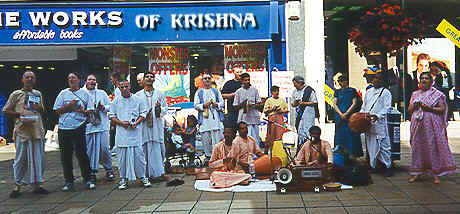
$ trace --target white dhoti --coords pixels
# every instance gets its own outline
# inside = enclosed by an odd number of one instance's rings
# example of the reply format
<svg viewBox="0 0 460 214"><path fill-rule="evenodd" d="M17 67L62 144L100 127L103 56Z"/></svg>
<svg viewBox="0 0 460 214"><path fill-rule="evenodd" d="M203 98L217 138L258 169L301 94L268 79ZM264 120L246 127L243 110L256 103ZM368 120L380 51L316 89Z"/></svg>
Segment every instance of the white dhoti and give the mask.
<svg viewBox="0 0 460 214"><path fill-rule="evenodd" d="M110 138L109 131L104 131L102 132L98 132L86 134L87 150L88 157L90 162L90 167L93 172L97 172L99 167L99 162L100 160L103 166L106 171L112 171L112 159L110 149Z"/></svg>
<svg viewBox="0 0 460 214"><path fill-rule="evenodd" d="M13 166L14 170L14 177L16 185L29 184L37 184L43 182L43 174L45 167L45 157L44 144L42 140L29 140L16 136L15 142L16 154Z"/></svg>
<svg viewBox="0 0 460 214"><path fill-rule="evenodd" d="M151 141L143 144L143 150L145 155L146 165L146 177L152 177L150 178L158 177L164 174L165 172L164 166L163 163L163 158L162 154L161 143Z"/></svg>
<svg viewBox="0 0 460 214"><path fill-rule="evenodd" d="M138 179L136 178L141 178L145 177L146 164L145 159L144 153L141 146L132 146L128 147L117 147L117 154L119 165L119 169L120 177L132 181Z"/></svg>
<svg viewBox="0 0 460 214"><path fill-rule="evenodd" d="M261 141L259 133L259 125L253 124L249 124L247 125L248 129L248 136L249 136L253 137L256 141L256 142L259 147L263 147L263 145L261 145Z"/></svg>
<svg viewBox="0 0 460 214"><path fill-rule="evenodd" d="M372 168L376 168L376 159L380 160L383 164L385 164L387 168L391 167L391 145L389 137L384 137L366 133L365 136L367 144L367 149L369 154L370 164Z"/></svg>
<svg viewBox="0 0 460 214"><path fill-rule="evenodd" d="M202 132L200 133L201 135L201 140L204 150L205 154L207 157L211 157L212 152L214 145L215 145L221 141L224 137L221 129L217 129L219 130L214 130Z"/></svg>

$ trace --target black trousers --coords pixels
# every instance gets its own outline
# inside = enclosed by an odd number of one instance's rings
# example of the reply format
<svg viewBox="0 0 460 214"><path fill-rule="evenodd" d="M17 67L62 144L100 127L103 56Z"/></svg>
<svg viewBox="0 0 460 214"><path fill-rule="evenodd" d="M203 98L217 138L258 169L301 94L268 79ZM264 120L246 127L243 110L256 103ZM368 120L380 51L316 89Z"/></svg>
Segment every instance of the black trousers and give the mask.
<svg viewBox="0 0 460 214"><path fill-rule="evenodd" d="M58 132L59 142L61 157L61 161L63 168L65 181L68 183L73 183L74 179L73 170L73 156L74 150L79 163L80 169L81 174L85 182L90 179L90 168L89 159L87 153L86 141L85 134L86 125L82 125L76 129L70 130L65 130L59 129Z"/></svg>

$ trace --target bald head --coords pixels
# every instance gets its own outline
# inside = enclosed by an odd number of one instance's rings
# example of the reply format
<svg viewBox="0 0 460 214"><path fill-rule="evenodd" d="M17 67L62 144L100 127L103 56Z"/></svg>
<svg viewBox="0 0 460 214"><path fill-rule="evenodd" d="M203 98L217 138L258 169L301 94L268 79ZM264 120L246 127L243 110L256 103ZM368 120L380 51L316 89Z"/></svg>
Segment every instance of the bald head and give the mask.
<svg viewBox="0 0 460 214"><path fill-rule="evenodd" d="M31 90L35 85L36 81L36 77L34 72L30 71L26 71L23 75L22 77L22 81L24 89L29 90Z"/></svg>

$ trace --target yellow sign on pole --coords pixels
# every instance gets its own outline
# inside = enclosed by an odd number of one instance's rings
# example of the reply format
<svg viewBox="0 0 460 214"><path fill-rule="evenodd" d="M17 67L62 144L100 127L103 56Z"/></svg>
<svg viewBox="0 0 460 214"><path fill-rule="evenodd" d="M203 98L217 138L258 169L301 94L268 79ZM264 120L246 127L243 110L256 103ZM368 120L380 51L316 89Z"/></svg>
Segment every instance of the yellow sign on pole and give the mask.
<svg viewBox="0 0 460 214"><path fill-rule="evenodd" d="M443 19L436 29L436 30L456 44L456 46L460 48L460 31L457 29L447 21L448 20Z"/></svg>
<svg viewBox="0 0 460 214"><path fill-rule="evenodd" d="M324 88L325 101L330 105L333 106L334 100L333 102L334 98L334 90L327 85L325 83Z"/></svg>

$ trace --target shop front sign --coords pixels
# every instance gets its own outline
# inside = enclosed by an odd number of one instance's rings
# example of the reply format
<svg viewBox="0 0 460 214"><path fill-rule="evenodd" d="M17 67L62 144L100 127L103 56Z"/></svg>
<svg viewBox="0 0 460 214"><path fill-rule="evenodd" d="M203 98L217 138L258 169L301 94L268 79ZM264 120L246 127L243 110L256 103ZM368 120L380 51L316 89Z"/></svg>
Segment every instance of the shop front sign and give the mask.
<svg viewBox="0 0 460 214"><path fill-rule="evenodd" d="M39 45L62 44L113 44L194 42L271 41L271 35L268 23L279 20L270 18L270 6L268 2L232 4L207 4L203 5L197 4L139 4L136 8L128 4L99 4L95 3L85 4L39 4L28 3L27 5L11 4L0 5L0 40L0 45Z"/></svg>

